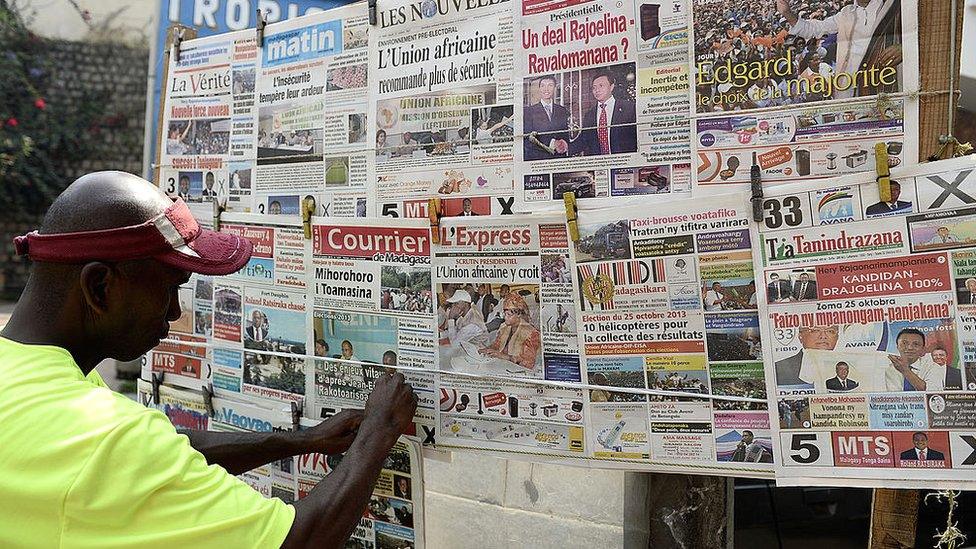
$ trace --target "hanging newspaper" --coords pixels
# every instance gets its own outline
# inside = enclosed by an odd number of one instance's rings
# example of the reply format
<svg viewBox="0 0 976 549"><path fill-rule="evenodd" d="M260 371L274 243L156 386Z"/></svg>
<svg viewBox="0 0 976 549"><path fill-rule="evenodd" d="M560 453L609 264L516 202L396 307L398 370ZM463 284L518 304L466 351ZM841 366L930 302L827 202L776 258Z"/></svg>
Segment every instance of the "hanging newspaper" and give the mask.
<svg viewBox="0 0 976 549"><path fill-rule="evenodd" d="M932 488L940 483L957 490L971 483L976 454L976 222L976 162L972 156L896 171L892 176L890 200L882 201L873 174L777 188L764 197L765 221L754 225L755 264L764 284L761 311L762 326L771 336L764 352L769 392L777 398L778 484L830 484Z"/></svg>
<svg viewBox="0 0 976 549"><path fill-rule="evenodd" d="M432 373L404 372L419 398L416 420L419 435L432 437L435 423L434 336L430 257L430 227L422 222L381 220L350 222L317 218L312 223L310 313L306 330L315 356L340 360L316 360L308 373L307 392L311 399L305 415L315 418L327 417L344 407L363 408L377 376L384 372L383 366L397 366L427 370Z"/></svg>
<svg viewBox="0 0 976 549"><path fill-rule="evenodd" d="M205 214L212 209L211 203L218 195L227 196L227 170L231 129L232 83L230 65L235 41L232 35L219 35L182 43L178 62L175 55L170 57L163 125L166 137L161 156L160 187L167 193L178 196L189 203L195 214Z"/></svg>
<svg viewBox="0 0 976 549"><path fill-rule="evenodd" d="M514 212L512 152L513 143L512 70L513 22L511 2L417 2L413 0L389 0L378 9L378 25L371 30L370 115L373 119L371 136L375 147L375 191L377 199L374 216L427 218L428 198L441 197L442 215L500 215Z"/></svg>
<svg viewBox="0 0 976 549"><path fill-rule="evenodd" d="M917 163L918 100L907 95L918 90L917 2L860 0L811 4L803 0L691 0L692 40L689 47L694 63L695 82L691 93L696 115L694 142L697 165L696 185L732 185L749 183L751 166L759 165L764 183L815 179L874 169L874 143L886 142L891 167Z"/></svg>
<svg viewBox="0 0 976 549"><path fill-rule="evenodd" d="M577 198L618 197L687 192L690 188L687 10L685 0L669 0L654 3L620 2L519 0L521 46L516 55L516 71L523 79L516 83L516 103L522 109L515 126L520 138L517 149L517 185L520 208L560 201L564 193L573 192Z"/></svg>
<svg viewBox="0 0 976 549"><path fill-rule="evenodd" d="M227 195L218 195L218 199L226 198L223 204L228 212L251 212L253 207L253 181L256 156L257 123L258 119L255 94L257 54L258 55L256 34L252 31L243 31L228 35L234 37L231 65L232 106L231 119L230 156L227 168Z"/></svg>
<svg viewBox="0 0 976 549"><path fill-rule="evenodd" d="M585 415L583 390L519 383L518 378L577 383L581 382L572 278L566 229L562 213L541 215L519 215L500 218L457 218L441 220L439 243L434 247L434 270L438 307L438 354L440 372L486 376L490 379L459 375L441 375L439 446L477 448L549 455L583 456Z"/></svg>
<svg viewBox="0 0 976 549"><path fill-rule="evenodd" d="M592 456L631 468L742 476L772 477L773 444L768 415L749 226L751 212L744 194L669 201L666 213L648 215L648 204L580 210L579 241L574 245L580 308L579 323L587 383L608 388L592 388L589 392L587 446ZM681 395L628 393L613 388L674 392ZM730 399L709 399L708 394Z"/></svg>
<svg viewBox="0 0 976 549"><path fill-rule="evenodd" d="M305 240L301 226L294 220L249 214L224 214L220 231L246 238L254 245L252 257L243 269L232 275L216 279L213 290L213 318L212 383L219 396L252 395L260 399L286 400L300 402L305 394L306 346L306 299Z"/></svg>
<svg viewBox="0 0 976 549"><path fill-rule="evenodd" d="M170 323L167 341L160 344L143 357L142 370L142 378L151 380L154 373L163 374L167 383L188 388L199 388L210 379L211 373L206 344L213 332L213 314L212 309L213 277L193 274L188 282L179 288L177 297L181 312L180 318Z"/></svg>
<svg viewBox="0 0 976 549"><path fill-rule="evenodd" d="M257 164L255 176L255 211L272 215L297 215L308 202L316 214L343 217L366 216L366 176L365 96L368 47L367 33L368 22L365 4L361 3L269 25L265 28L264 44L261 48L257 79Z"/></svg>
<svg viewBox="0 0 976 549"><path fill-rule="evenodd" d="M416 440L408 437L401 437L395 444L384 463L363 516L344 547L363 549L379 547L420 549L424 547L424 490L421 446ZM297 478L298 482L298 500L304 497L339 465L344 456L314 453L298 456ZM307 428L316 425L318 420L303 418L300 427Z"/></svg>
<svg viewBox="0 0 976 549"><path fill-rule="evenodd" d="M201 430L209 430L210 419L205 402L199 392L175 389L166 385L159 385L159 392L158 401L154 401L153 384L140 378L137 382L137 401L147 407L156 409L164 413L172 424L178 429Z"/></svg>

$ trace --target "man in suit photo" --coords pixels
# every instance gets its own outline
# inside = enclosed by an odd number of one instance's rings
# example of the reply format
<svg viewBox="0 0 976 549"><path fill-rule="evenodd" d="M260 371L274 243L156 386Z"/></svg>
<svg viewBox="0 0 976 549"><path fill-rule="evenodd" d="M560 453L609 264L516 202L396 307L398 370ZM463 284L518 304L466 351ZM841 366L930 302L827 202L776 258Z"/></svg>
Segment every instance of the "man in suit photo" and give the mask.
<svg viewBox="0 0 976 549"><path fill-rule="evenodd" d="M792 295L790 284L788 280L781 280L777 273L772 273L769 278L770 281L767 285L767 299L769 303L779 302L789 300Z"/></svg>
<svg viewBox="0 0 976 549"><path fill-rule="evenodd" d="M815 281L811 281L808 273L801 273L798 281L794 283L792 296L795 301L815 300L817 297L817 287Z"/></svg>
<svg viewBox="0 0 976 549"><path fill-rule="evenodd" d="M527 137L523 141L523 159L528 161L555 158L559 155L555 151L557 142L569 142L569 112L567 108L555 102L555 92L557 85L555 77L551 75L545 75L536 79L536 84L540 101L523 108L523 130L526 136L534 134L535 138L549 149L540 146Z"/></svg>
<svg viewBox="0 0 976 549"><path fill-rule="evenodd" d="M917 432L913 434L913 447L905 451L901 452L900 457L901 461L936 461L945 460L944 454L937 450L928 447L928 437L926 433L922 432Z"/></svg>
<svg viewBox="0 0 976 549"><path fill-rule="evenodd" d="M913 203L899 200L901 189L899 182L891 180L890 185L891 202L880 201L869 206L865 212L867 216L877 216L890 213L910 211Z"/></svg>
<svg viewBox="0 0 976 549"><path fill-rule="evenodd" d="M776 382L778 386L801 385L812 385L809 381L803 380L799 377L802 364L804 349L834 350L839 338L839 325L826 325L824 326L803 327L799 328L798 337L802 349L794 355L775 362Z"/></svg>
<svg viewBox="0 0 976 549"><path fill-rule="evenodd" d="M258 346L267 340L269 329L267 321L267 317L261 310L255 309L252 313L251 325L246 327L244 336L245 342L251 348Z"/></svg>
<svg viewBox="0 0 976 549"><path fill-rule="evenodd" d="M836 364L835 369L836 376L827 380L826 381L826 388L830 391L838 391L843 392L850 391L858 387L858 382L848 378L849 370L849 365L845 362L841 361Z"/></svg>
<svg viewBox="0 0 976 549"><path fill-rule="evenodd" d="M610 72L600 72L592 79L591 92L597 104L585 114L582 120L583 128L577 138L569 143L557 142L557 152L568 152L569 156L581 155L600 155L637 152L636 106L632 100L615 97L616 79Z"/></svg>

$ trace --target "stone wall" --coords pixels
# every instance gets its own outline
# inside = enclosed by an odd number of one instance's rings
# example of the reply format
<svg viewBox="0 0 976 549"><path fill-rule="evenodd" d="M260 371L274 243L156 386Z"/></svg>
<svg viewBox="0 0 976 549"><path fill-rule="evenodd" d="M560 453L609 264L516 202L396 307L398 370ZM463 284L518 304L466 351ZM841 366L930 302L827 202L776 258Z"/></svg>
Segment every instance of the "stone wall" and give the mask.
<svg viewBox="0 0 976 549"><path fill-rule="evenodd" d="M49 103L79 104L87 98L95 97L103 101L104 107L98 123L91 131L93 153L83 161L59 167L61 178L67 183L88 172L113 169L141 173L144 133L145 104L148 66L148 50L141 48L131 48L109 43L93 43L49 40L46 46L53 64L53 72L49 88L41 93ZM0 220L0 299L17 299L26 281L28 263L14 254L12 238L36 227L40 221L38 217L19 212L4 212Z"/></svg>

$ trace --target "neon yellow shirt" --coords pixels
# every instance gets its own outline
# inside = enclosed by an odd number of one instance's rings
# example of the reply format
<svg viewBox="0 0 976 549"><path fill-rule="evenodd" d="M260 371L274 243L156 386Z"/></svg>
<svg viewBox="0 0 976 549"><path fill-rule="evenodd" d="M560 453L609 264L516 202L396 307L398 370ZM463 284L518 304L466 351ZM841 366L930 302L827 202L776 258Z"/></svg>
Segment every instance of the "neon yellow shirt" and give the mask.
<svg viewBox="0 0 976 549"><path fill-rule="evenodd" d="M188 438L177 433L165 415L109 390L94 370L86 379L66 349L51 346L25 345L0 337L0 547L180 548L185 547L279 547L294 521L295 509L277 499L267 499L219 466L208 465L203 455L190 447Z"/></svg>

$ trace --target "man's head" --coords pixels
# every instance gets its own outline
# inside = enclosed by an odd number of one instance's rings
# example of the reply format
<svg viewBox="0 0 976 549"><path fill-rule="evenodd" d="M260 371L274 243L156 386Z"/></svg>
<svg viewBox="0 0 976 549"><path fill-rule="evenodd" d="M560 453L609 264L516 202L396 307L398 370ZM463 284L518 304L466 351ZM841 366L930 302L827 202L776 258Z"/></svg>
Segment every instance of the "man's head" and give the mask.
<svg viewBox="0 0 976 549"><path fill-rule="evenodd" d="M901 188L900 184L896 181L890 181L890 188L891 202L897 202L900 196Z"/></svg>
<svg viewBox="0 0 976 549"><path fill-rule="evenodd" d="M937 347L931 351L932 358L935 363L941 366L946 366L948 362L948 353L943 347Z"/></svg>
<svg viewBox="0 0 976 549"><path fill-rule="evenodd" d="M742 438L741 439L743 443L747 444L751 444L754 439L754 433L749 430L744 430L742 434Z"/></svg>
<svg viewBox="0 0 976 549"><path fill-rule="evenodd" d="M836 363L835 370L836 374L839 379L843 380L847 378L849 373L849 365L845 362L841 361Z"/></svg>
<svg viewBox="0 0 976 549"><path fill-rule="evenodd" d="M711 286L713 291L718 292L720 291L722 287L720 282L715 281L717 282L713 282L712 286Z"/></svg>
<svg viewBox="0 0 976 549"><path fill-rule="evenodd" d="M556 87L556 79L551 75L544 75L537 80L538 84L539 93L541 100L547 103L551 102L553 99Z"/></svg>
<svg viewBox="0 0 976 549"><path fill-rule="evenodd" d="M215 182L215 174L211 171L207 171L205 178L205 183L207 190L212 190L214 186Z"/></svg>
<svg viewBox="0 0 976 549"><path fill-rule="evenodd" d="M774 283L778 281L779 279L779 275L776 273L772 273L769 278L770 278L770 281Z"/></svg>
<svg viewBox="0 0 976 549"><path fill-rule="evenodd" d="M504 298L509 294L510 290L510 286L506 284L502 284L499 291L499 297L503 299Z"/></svg>
<svg viewBox="0 0 976 549"><path fill-rule="evenodd" d="M315 340L315 356L327 356L329 352L329 344L323 339L319 338Z"/></svg>
<svg viewBox="0 0 976 549"><path fill-rule="evenodd" d="M913 363L919 359L924 353L925 345L925 338L924 333L917 329L913 328L905 328L900 331L896 338L896 345L899 355L908 359L909 363Z"/></svg>
<svg viewBox="0 0 976 549"><path fill-rule="evenodd" d="M471 198L464 198L462 202L463 211L466 213L470 213L472 209L472 203L470 199Z"/></svg>
<svg viewBox="0 0 976 549"><path fill-rule="evenodd" d="M395 352L391 350L389 350L384 353L382 357L382 361L383 365L390 366L396 366L397 362L397 356Z"/></svg>
<svg viewBox="0 0 976 549"><path fill-rule="evenodd" d="M802 282L808 282L809 280L809 274L807 273L801 273L799 277L799 280Z"/></svg>
<svg viewBox="0 0 976 549"><path fill-rule="evenodd" d="M49 209L40 230L16 239L17 252L33 259L32 273L21 300L33 309L27 319L11 318L11 330L39 333L69 348L77 360L113 358L124 361L135 360L168 335L169 323L182 316L177 290L188 281L191 272L210 274L231 274L247 263L252 247L248 241L226 234L201 230L182 201L175 202L146 180L125 172L98 172L81 177L65 189Z"/></svg>
<svg viewBox="0 0 976 549"><path fill-rule="evenodd" d="M685 268L686 264L685 260L681 258L680 258L675 261L675 266L680 269L681 269Z"/></svg>
<svg viewBox="0 0 976 549"><path fill-rule="evenodd" d="M447 303L449 303L452 310L457 316L462 316L466 314L471 307L472 300L471 295L467 290L461 289L457 289L450 298L447 299Z"/></svg>
<svg viewBox="0 0 976 549"><path fill-rule="evenodd" d="M837 343L839 336L839 327L835 325L823 326L803 327L799 328L799 333L798 338L803 348L808 349L833 350Z"/></svg>
<svg viewBox="0 0 976 549"><path fill-rule="evenodd" d="M266 315L260 310L256 309L252 311L251 319L252 325L256 328L260 328L266 326Z"/></svg>
<svg viewBox="0 0 976 549"><path fill-rule="evenodd" d="M612 97L615 87L616 79L608 72L601 73L594 77L591 84L591 89L594 99L602 103L608 100Z"/></svg>
<svg viewBox="0 0 976 549"><path fill-rule="evenodd" d="M948 236L950 231L948 227L942 226L937 229L937 233L940 237L944 238Z"/></svg>
<svg viewBox="0 0 976 549"><path fill-rule="evenodd" d="M342 354L342 358L347 359L353 356L353 352L354 352L352 343L348 340L343 340L341 343Z"/></svg>
<svg viewBox="0 0 976 549"><path fill-rule="evenodd" d="M922 432L915 432L912 438L914 447L919 450L925 450L928 445L928 437L926 433Z"/></svg>
<svg viewBox="0 0 976 549"><path fill-rule="evenodd" d="M274 215L280 215L282 209L280 201L275 200L270 202L268 208L269 214Z"/></svg>
<svg viewBox="0 0 976 549"><path fill-rule="evenodd" d="M976 293L976 278L969 278L965 280L965 285L968 291L975 293Z"/></svg>

